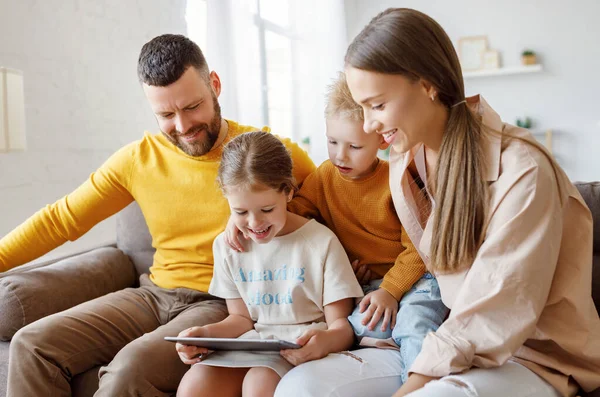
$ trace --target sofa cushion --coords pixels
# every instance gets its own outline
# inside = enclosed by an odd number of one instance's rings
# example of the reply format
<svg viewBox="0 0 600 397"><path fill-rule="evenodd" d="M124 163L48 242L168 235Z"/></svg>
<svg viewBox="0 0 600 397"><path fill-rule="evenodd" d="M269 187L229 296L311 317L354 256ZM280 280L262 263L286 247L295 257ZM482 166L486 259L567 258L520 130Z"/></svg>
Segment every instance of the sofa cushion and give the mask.
<svg viewBox="0 0 600 397"><path fill-rule="evenodd" d="M0 322L0 340L10 340L19 329L45 316L56 313L97 297L135 285L136 278L135 271L128 257L121 251L113 247L97 249L44 266L25 270L16 268L0 275L0 311L2 318Z"/></svg>
<svg viewBox="0 0 600 397"><path fill-rule="evenodd" d="M153 261L154 254L156 250L152 245L152 238L150 234L143 214L138 204L135 201L118 213L116 217L117 223L117 247L127 254L133 263L138 274L148 273Z"/></svg>
<svg viewBox="0 0 600 397"><path fill-rule="evenodd" d="M592 294L595 305L598 312L600 315L600 255L594 255L593 258L592 281Z"/></svg>
<svg viewBox="0 0 600 397"><path fill-rule="evenodd" d="M6 395L8 372L9 351L10 343L8 342L0 342L0 396L5 397Z"/></svg>
<svg viewBox="0 0 600 397"><path fill-rule="evenodd" d="M600 182L576 182L575 185L578 189L590 210L593 218L593 248L594 252L600 254Z"/></svg>
<svg viewBox="0 0 600 397"><path fill-rule="evenodd" d="M600 312L600 182L576 182L575 185L578 189L590 210L593 218L593 248L594 254L593 258L592 281L592 294L596 309Z"/></svg>

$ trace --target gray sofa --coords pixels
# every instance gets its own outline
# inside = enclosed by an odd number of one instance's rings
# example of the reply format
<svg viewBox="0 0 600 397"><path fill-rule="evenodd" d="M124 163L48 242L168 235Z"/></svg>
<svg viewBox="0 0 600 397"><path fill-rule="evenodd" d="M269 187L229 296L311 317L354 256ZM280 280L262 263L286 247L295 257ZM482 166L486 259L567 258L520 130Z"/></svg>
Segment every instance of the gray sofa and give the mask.
<svg viewBox="0 0 600 397"><path fill-rule="evenodd" d="M9 340L16 331L25 325L45 316L68 308L83 302L136 284L138 275L148 271L154 251L145 221L137 204L133 203L117 215L117 245L103 247L59 260L33 265L25 265L0 275L0 341L0 397L6 397L6 384L9 356ZM600 309L600 182L576 184L593 213L594 223L594 248L593 295L597 310ZM99 368L95 368L85 373L77 376L72 380L73 396L79 397L92 396L98 385L97 373ZM600 397L600 388L588 396Z"/></svg>

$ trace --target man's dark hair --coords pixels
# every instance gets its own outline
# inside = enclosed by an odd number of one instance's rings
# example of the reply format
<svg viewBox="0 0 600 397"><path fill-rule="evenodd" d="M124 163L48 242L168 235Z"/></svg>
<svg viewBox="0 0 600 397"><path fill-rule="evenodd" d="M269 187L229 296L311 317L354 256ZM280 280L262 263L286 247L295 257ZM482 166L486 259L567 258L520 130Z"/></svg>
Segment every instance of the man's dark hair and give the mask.
<svg viewBox="0 0 600 397"><path fill-rule="evenodd" d="M149 85L162 87L167 86L177 81L190 66L195 67L205 79L209 79L209 69L205 58L201 50L198 45L188 38L182 35L168 34L155 37L145 44L142 48L138 61L138 77L141 83Z"/></svg>

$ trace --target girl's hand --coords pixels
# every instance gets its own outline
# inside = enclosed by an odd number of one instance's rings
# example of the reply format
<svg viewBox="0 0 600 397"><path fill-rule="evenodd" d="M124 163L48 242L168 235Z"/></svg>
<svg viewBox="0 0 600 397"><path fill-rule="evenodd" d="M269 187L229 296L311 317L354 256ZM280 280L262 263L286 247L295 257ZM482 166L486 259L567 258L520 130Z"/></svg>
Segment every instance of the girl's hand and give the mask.
<svg viewBox="0 0 600 397"><path fill-rule="evenodd" d="M225 231L225 241L228 246L234 250L238 252L244 252L244 248L240 239L242 237L247 240L249 237L241 232L237 227L233 221L231 217L230 217L227 224Z"/></svg>
<svg viewBox="0 0 600 397"><path fill-rule="evenodd" d="M207 348L189 345L185 345L180 343L176 343L176 349L180 358L183 363L190 365L200 362L205 355L209 353L209 351ZM179 333L178 337L204 337L203 327L191 327Z"/></svg>
<svg viewBox="0 0 600 397"><path fill-rule="evenodd" d="M372 331L383 315L383 320L380 331L385 332L389 324L391 329L395 328L396 316L398 309L398 301L388 292L384 288L380 288L368 294L362 299L359 305L360 314L366 311L362 321L363 326L368 324L367 328Z"/></svg>
<svg viewBox="0 0 600 397"><path fill-rule="evenodd" d="M319 359L325 357L328 353L327 345L328 347L328 335L326 330L309 329L295 341L295 342L303 347L296 349L291 349L281 350L280 353L289 363L296 366L305 362Z"/></svg>
<svg viewBox="0 0 600 397"><path fill-rule="evenodd" d="M360 285L364 285L366 284L371 280L372 274L368 267L368 265L364 264L359 265L359 261L360 260L356 259L351 264L356 277Z"/></svg>

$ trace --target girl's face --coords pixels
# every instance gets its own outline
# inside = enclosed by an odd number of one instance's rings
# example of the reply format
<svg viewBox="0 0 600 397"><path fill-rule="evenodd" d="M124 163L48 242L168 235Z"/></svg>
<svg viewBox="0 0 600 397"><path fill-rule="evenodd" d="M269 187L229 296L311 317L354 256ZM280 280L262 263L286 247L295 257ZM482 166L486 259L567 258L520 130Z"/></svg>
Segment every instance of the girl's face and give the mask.
<svg viewBox="0 0 600 397"><path fill-rule="evenodd" d="M233 219L237 227L245 236L249 237L257 243L262 244L268 243L274 237L280 234L286 225L287 219L287 202L291 199L293 192L287 194L265 186L257 186L253 189L241 188L228 188L225 195L229 203Z"/></svg>
<svg viewBox="0 0 600 397"><path fill-rule="evenodd" d="M440 111L445 109L436 97L437 94L432 86L423 80L412 81L402 75L377 73L348 66L346 70L347 82L354 100L363 107L364 115L364 129L366 133L376 133L382 135L387 143L391 144L395 151L403 153L420 143L435 149L439 148L444 128L439 128Z"/></svg>

